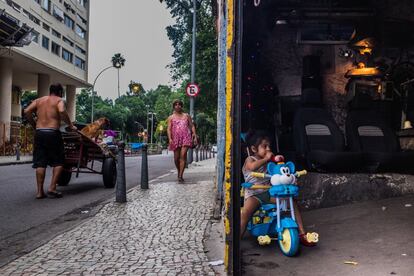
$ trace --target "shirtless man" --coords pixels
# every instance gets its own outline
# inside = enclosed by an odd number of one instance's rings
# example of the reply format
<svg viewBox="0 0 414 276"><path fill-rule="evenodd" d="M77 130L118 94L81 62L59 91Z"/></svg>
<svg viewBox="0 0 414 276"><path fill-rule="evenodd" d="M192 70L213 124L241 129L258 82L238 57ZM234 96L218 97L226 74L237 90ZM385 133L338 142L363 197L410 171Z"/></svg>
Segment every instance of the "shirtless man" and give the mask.
<svg viewBox="0 0 414 276"><path fill-rule="evenodd" d="M24 113L30 123L36 130L34 140L33 166L36 170L37 192L36 198L40 199L44 198L48 196L54 198L61 198L62 194L56 191L57 182L63 169L64 159L64 149L62 137L59 130L61 120L67 123L70 129L75 130L77 129L71 122L62 99L63 88L61 84L50 85L50 95L39 98L33 101L24 111ZM53 173L50 185L46 196L44 192L43 187L47 165L53 166ZM35 111L37 115L37 120L32 119Z"/></svg>

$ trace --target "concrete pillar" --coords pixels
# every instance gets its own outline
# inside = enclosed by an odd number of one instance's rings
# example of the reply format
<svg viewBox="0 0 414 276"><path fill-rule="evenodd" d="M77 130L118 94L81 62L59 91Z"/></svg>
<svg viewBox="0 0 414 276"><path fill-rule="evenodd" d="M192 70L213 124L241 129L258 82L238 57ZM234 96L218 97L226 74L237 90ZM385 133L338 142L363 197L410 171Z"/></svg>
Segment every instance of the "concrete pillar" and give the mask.
<svg viewBox="0 0 414 276"><path fill-rule="evenodd" d="M66 106L69 117L72 122L75 121L76 115L76 87L72 85L67 85L66 88Z"/></svg>
<svg viewBox="0 0 414 276"><path fill-rule="evenodd" d="M50 76L46 74L38 74L38 88L37 93L39 98L44 96L48 96L49 94L50 80Z"/></svg>
<svg viewBox="0 0 414 276"><path fill-rule="evenodd" d="M3 144L3 143L10 140L10 130L11 114L12 92L12 60L5 58L0 58L0 148Z"/></svg>

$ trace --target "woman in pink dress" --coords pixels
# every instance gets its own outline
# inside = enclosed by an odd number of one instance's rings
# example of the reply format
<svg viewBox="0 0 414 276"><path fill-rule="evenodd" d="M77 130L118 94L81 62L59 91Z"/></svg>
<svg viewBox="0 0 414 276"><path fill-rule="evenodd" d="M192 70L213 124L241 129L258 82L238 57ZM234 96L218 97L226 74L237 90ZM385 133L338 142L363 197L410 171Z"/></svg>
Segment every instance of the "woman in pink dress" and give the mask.
<svg viewBox="0 0 414 276"><path fill-rule="evenodd" d="M175 165L177 169L178 175L178 180L180 183L184 182L183 175L186 163L187 154L188 148L192 146L195 140L196 136L196 132L195 127L190 116L182 110L183 106L183 102L180 100L174 100L173 105L173 114L167 119L168 126L167 130L169 142L169 146L170 150L174 151L174 159Z"/></svg>

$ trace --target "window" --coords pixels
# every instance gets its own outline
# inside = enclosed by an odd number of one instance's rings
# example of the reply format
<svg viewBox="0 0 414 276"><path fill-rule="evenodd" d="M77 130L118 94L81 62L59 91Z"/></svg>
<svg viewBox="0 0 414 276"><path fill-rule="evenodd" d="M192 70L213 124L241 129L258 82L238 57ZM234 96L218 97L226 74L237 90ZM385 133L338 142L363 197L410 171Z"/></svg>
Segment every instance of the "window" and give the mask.
<svg viewBox="0 0 414 276"><path fill-rule="evenodd" d="M53 5L53 14L56 19L60 21L63 21L64 19L64 14L63 10L62 10L55 5Z"/></svg>
<svg viewBox="0 0 414 276"><path fill-rule="evenodd" d="M306 44L346 44L349 40L354 30L353 26L348 24L334 23L310 23L301 27L298 31L297 37L299 43Z"/></svg>
<svg viewBox="0 0 414 276"><path fill-rule="evenodd" d="M63 41L73 47L74 45L74 43L65 37L63 35L62 39Z"/></svg>
<svg viewBox="0 0 414 276"><path fill-rule="evenodd" d="M86 25L87 24L87 20L85 19L77 13L76 15L78 19L79 20L84 24Z"/></svg>
<svg viewBox="0 0 414 276"><path fill-rule="evenodd" d="M53 28L52 30L52 35L57 36L55 37L61 38L61 34L55 30Z"/></svg>
<svg viewBox="0 0 414 276"><path fill-rule="evenodd" d="M75 66L79 67L80 69L84 70L86 69L85 65L85 61L77 56L75 56Z"/></svg>
<svg viewBox="0 0 414 276"><path fill-rule="evenodd" d="M20 21L16 18L7 13L2 14L7 18L12 21L16 24L19 25L20 23Z"/></svg>
<svg viewBox="0 0 414 276"><path fill-rule="evenodd" d="M6 1L9 6L10 6L15 10L20 13L21 9L21 6L16 3L12 1Z"/></svg>
<svg viewBox="0 0 414 276"><path fill-rule="evenodd" d="M48 50L49 50L49 38L43 35L42 38L42 47Z"/></svg>
<svg viewBox="0 0 414 276"><path fill-rule="evenodd" d="M34 0L36 3L40 4L40 0Z"/></svg>
<svg viewBox="0 0 414 276"><path fill-rule="evenodd" d="M50 13L50 0L41 0L41 3L40 4L43 9Z"/></svg>
<svg viewBox="0 0 414 276"><path fill-rule="evenodd" d="M62 48L62 58L67 61L71 63L72 63L73 59L73 54L65 49L66 48Z"/></svg>
<svg viewBox="0 0 414 276"><path fill-rule="evenodd" d="M51 45L51 49L52 53L53 53L59 56L60 54L60 46L56 43L52 41Z"/></svg>
<svg viewBox="0 0 414 276"><path fill-rule="evenodd" d="M29 13L28 12L29 19L35 23L40 26L41 21L37 18L31 14Z"/></svg>
<svg viewBox="0 0 414 276"><path fill-rule="evenodd" d="M32 30L31 34L32 38L32 41L36 43L39 43L39 33L36 31Z"/></svg>
<svg viewBox="0 0 414 276"><path fill-rule="evenodd" d="M86 51L77 45L75 45L75 47L76 51L84 55L86 55Z"/></svg>
<svg viewBox="0 0 414 276"><path fill-rule="evenodd" d="M65 14L64 15L64 21L65 25L71 29L75 28L74 27L74 20L70 18L70 17Z"/></svg>
<svg viewBox="0 0 414 276"><path fill-rule="evenodd" d="M75 31L80 37L85 38L86 32L86 31L77 24L76 23Z"/></svg>
<svg viewBox="0 0 414 276"><path fill-rule="evenodd" d="M27 10L23 9L23 15L29 18L30 18L30 14Z"/></svg>
<svg viewBox="0 0 414 276"><path fill-rule="evenodd" d="M43 23L43 27L45 30L49 32L50 30L50 28L47 24Z"/></svg>
<svg viewBox="0 0 414 276"><path fill-rule="evenodd" d="M88 0L77 0L78 3L83 6L86 7L87 1Z"/></svg>

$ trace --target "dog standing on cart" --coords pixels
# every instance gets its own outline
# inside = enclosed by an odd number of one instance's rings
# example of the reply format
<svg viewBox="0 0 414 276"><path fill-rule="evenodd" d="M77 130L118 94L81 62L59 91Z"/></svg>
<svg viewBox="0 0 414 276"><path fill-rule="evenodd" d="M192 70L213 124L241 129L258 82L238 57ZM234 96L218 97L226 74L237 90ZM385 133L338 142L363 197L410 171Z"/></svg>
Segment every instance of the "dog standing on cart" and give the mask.
<svg viewBox="0 0 414 276"><path fill-rule="evenodd" d="M64 102L62 98L63 88L61 84L50 85L50 95L39 98L33 101L24 111L25 116L31 125L36 129L34 137L33 166L36 170L37 193L36 198L41 199L48 196L54 198L61 198L62 194L56 191L57 182L63 169L64 159L64 149L62 137L60 131L60 122L63 120L72 131L77 129L72 123L65 108ZM53 166L53 173L50 185L46 195L43 189L47 165ZM36 113L37 119L34 120L33 113Z"/></svg>

